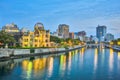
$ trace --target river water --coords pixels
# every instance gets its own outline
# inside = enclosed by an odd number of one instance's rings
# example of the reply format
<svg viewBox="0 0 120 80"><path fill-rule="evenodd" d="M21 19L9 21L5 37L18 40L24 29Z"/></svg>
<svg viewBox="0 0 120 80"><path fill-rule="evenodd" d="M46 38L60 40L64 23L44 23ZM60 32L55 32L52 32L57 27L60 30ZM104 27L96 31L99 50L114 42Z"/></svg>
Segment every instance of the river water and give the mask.
<svg viewBox="0 0 120 80"><path fill-rule="evenodd" d="M62 53L58 55L54 54L43 56L38 56L34 58L36 59L30 60L30 58L18 59L8 61L0 62L0 80L120 80L120 52L117 52L111 49L97 48L89 49L82 48L82 49L69 52L70 53Z"/></svg>

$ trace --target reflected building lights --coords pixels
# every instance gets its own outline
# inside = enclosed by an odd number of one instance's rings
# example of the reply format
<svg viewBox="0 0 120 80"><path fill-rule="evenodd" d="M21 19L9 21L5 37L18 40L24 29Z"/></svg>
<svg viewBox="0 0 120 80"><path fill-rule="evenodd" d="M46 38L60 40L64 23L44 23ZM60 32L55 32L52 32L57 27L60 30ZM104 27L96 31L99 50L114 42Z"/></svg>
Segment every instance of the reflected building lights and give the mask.
<svg viewBox="0 0 120 80"><path fill-rule="evenodd" d="M27 79L30 79L31 77L32 70L33 64L31 61L29 61L28 66L27 75Z"/></svg>
<svg viewBox="0 0 120 80"><path fill-rule="evenodd" d="M104 65L105 54L103 53L105 53L105 49L103 47L102 49L102 65Z"/></svg>
<svg viewBox="0 0 120 80"><path fill-rule="evenodd" d="M105 53L105 49L103 47L102 52L103 53Z"/></svg>
<svg viewBox="0 0 120 80"><path fill-rule="evenodd" d="M78 50L75 50L75 54L79 53L78 52Z"/></svg>
<svg viewBox="0 0 120 80"><path fill-rule="evenodd" d="M33 68L35 73L37 73L37 72L39 69L39 61L41 60L37 59L33 61L34 67Z"/></svg>
<svg viewBox="0 0 120 80"><path fill-rule="evenodd" d="M85 48L81 48L80 53L80 63L81 65L79 66L83 66L83 59L85 58L83 58L85 50Z"/></svg>
<svg viewBox="0 0 120 80"><path fill-rule="evenodd" d="M60 72L63 76L64 74L64 72L66 68L66 55L61 55L60 58Z"/></svg>
<svg viewBox="0 0 120 80"><path fill-rule="evenodd" d="M96 47L94 57L94 71L96 72L98 60L98 49Z"/></svg>
<svg viewBox="0 0 120 80"><path fill-rule="evenodd" d="M22 64L23 71L25 71L24 74L26 74L26 78L29 79L31 78L32 68L34 71L35 75L37 75L39 71L39 70L43 70L45 68L46 64L46 58L39 58L41 59L36 59L32 61L26 60L23 61Z"/></svg>
<svg viewBox="0 0 120 80"><path fill-rule="evenodd" d="M27 60L23 60L22 63L22 67L24 71L27 71L29 61Z"/></svg>
<svg viewBox="0 0 120 80"><path fill-rule="evenodd" d="M107 48L103 49L102 49L101 53L99 48L91 48L87 49L85 48L81 48L79 51L79 52L75 50L73 51L69 51L69 53L62 54L62 53L58 55L54 54L47 55L41 56L37 56L33 59L27 58L24 59L24 58L20 61L19 61L15 59L16 61L13 60L0 62L0 70L2 78L3 79L5 80L11 78L17 79L17 77L15 77L15 75L19 77L18 79L23 80L29 80L34 79L32 80L43 79L45 80L50 79L57 79L55 80L62 79L79 79L77 78L86 79L93 79L98 80L96 79L101 79L101 80L106 78L107 79L119 79L120 63L120 52L115 51L112 49ZM102 61L103 59L103 63L102 65ZM90 75L88 74L89 72L90 74Z"/></svg>
<svg viewBox="0 0 120 80"><path fill-rule="evenodd" d="M113 49L110 49L109 62L109 67L112 72L113 66L114 58L113 53Z"/></svg>
<svg viewBox="0 0 120 80"><path fill-rule="evenodd" d="M47 61L48 65L48 73L49 77L51 77L53 69L53 64L54 60L53 57L48 57L48 63Z"/></svg>
<svg viewBox="0 0 120 80"><path fill-rule="evenodd" d="M22 66L24 73L25 74L27 79L30 79L31 77L32 70L33 66L33 63L32 62L28 60L24 60L22 63Z"/></svg>
<svg viewBox="0 0 120 80"><path fill-rule="evenodd" d="M81 48L80 52L81 50L81 54L84 54L85 50L85 48Z"/></svg>
<svg viewBox="0 0 120 80"><path fill-rule="evenodd" d="M71 58L72 53L70 52L69 51L68 58L69 62L68 63L68 70L70 73L71 69L71 60L72 56Z"/></svg>
<svg viewBox="0 0 120 80"><path fill-rule="evenodd" d="M118 52L118 60L120 60L120 52Z"/></svg>
<svg viewBox="0 0 120 80"><path fill-rule="evenodd" d="M120 70L120 52L118 52L118 67Z"/></svg>
<svg viewBox="0 0 120 80"><path fill-rule="evenodd" d="M72 50L72 56L76 55L75 54L74 50L73 52Z"/></svg>
<svg viewBox="0 0 120 80"><path fill-rule="evenodd" d="M11 71L14 67L16 65L13 63L11 63L10 67Z"/></svg>
<svg viewBox="0 0 120 80"><path fill-rule="evenodd" d="M75 62L79 61L78 60L78 57L76 57L78 53L78 50L73 51L75 52L75 56L74 57Z"/></svg>
<svg viewBox="0 0 120 80"><path fill-rule="evenodd" d="M34 73L35 73L35 75L37 75L39 71L40 72L41 71L41 74L45 67L46 66L46 58L40 58L40 59L36 59L33 61L33 69L34 69ZM42 74L41 75L42 75Z"/></svg>

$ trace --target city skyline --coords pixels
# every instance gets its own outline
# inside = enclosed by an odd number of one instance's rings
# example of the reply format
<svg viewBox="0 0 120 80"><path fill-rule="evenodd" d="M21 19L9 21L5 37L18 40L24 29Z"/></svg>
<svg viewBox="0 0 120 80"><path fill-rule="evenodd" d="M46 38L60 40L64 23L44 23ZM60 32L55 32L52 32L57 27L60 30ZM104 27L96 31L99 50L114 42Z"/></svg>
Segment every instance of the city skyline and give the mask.
<svg viewBox="0 0 120 80"><path fill-rule="evenodd" d="M115 37L120 37L120 31L119 27L120 23L119 24L120 17L120 13L119 9L120 7L119 3L120 1L118 0L109 0L109 3L108 0L84 0L78 1L80 0L65 0L64 2L60 0L43 1L41 0L34 0L34 2L31 0L27 1L29 0L23 1L24 0L19 1L15 1L11 0L12 1L6 0L1 0L0 3L0 12L1 10L0 17L0 28L5 25L13 22L18 25L19 28L25 27L30 28L28 29L33 30L33 27L36 22L42 22L44 25L46 29L50 29L51 32L56 31L57 28L59 24L68 24L70 27L70 31L72 32L76 32L85 30L87 33L87 35L95 35L96 33L96 29L97 25L105 25L108 27L107 32L107 33L111 33L115 35Z"/></svg>

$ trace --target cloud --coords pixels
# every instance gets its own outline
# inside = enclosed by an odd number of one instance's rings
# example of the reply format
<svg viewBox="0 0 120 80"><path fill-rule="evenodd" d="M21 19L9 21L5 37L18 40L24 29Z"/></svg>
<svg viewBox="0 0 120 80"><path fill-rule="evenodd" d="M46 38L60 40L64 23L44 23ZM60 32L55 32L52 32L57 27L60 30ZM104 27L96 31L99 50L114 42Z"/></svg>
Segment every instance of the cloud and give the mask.
<svg viewBox="0 0 120 80"><path fill-rule="evenodd" d="M96 28L98 24L101 25L106 25L108 28L108 32L114 33L116 34L120 32L120 28L119 30L120 24L120 15L117 14L120 14L120 9L119 0L80 0L63 0L65 1L57 0L51 0L47 1L43 0L38 0L32 1L34 0L24 1L21 0L19 1L16 0L11 3L11 1L7 0L4 0L0 1L0 12L1 10L0 16L2 19L0 22L3 24L7 23L10 21L19 23L20 26L27 25L34 25L34 23L40 21L44 23L44 25L48 26L52 26L52 28L50 27L46 27L49 28L53 31L57 29L57 25L63 23L70 25L70 30L75 32L78 31L85 30L89 33L87 34L93 34L95 35Z"/></svg>

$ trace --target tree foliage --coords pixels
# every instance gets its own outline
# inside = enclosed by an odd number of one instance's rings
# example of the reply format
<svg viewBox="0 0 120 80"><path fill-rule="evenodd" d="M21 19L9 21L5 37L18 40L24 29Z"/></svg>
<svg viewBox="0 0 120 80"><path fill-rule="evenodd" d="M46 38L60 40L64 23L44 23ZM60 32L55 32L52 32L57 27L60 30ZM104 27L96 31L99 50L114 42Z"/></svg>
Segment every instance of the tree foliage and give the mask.
<svg viewBox="0 0 120 80"><path fill-rule="evenodd" d="M114 45L118 45L118 42L120 42L120 38L119 38L115 40L112 40L112 41Z"/></svg>
<svg viewBox="0 0 120 80"><path fill-rule="evenodd" d="M64 45L64 42L69 43L71 42L72 44L77 45L81 42L79 39L73 39L69 38L65 39L59 38L55 36L50 36L50 41L57 43L61 43L61 45Z"/></svg>
<svg viewBox="0 0 120 80"><path fill-rule="evenodd" d="M120 38L118 38L117 41L120 41Z"/></svg>
<svg viewBox="0 0 120 80"><path fill-rule="evenodd" d="M50 36L50 41L53 42L57 43L61 43L62 39L59 38L55 36Z"/></svg>
<svg viewBox="0 0 120 80"><path fill-rule="evenodd" d="M77 45L82 42L78 39L74 39L74 44Z"/></svg>
<svg viewBox="0 0 120 80"><path fill-rule="evenodd" d="M0 31L0 42L4 44L2 45L8 44L16 42L15 41L14 37L7 33L3 31Z"/></svg>

